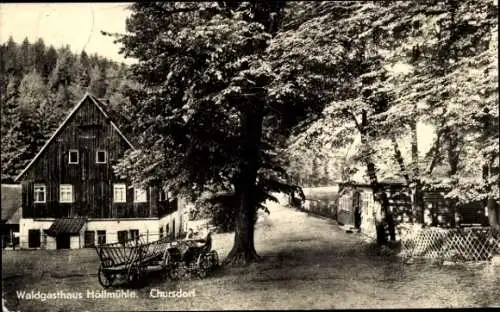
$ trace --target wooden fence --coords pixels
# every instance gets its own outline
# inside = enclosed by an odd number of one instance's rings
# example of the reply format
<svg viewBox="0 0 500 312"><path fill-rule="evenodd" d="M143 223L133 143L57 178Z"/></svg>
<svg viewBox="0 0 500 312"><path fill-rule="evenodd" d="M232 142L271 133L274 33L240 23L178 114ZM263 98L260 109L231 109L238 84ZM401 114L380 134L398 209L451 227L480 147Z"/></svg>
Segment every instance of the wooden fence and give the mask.
<svg viewBox="0 0 500 312"><path fill-rule="evenodd" d="M417 226L400 227L401 239L401 255L405 257L436 259L451 261L487 261L491 259L493 255L500 252L500 235L489 227L479 227L457 228L446 229L434 227L428 228L420 228Z"/></svg>
<svg viewBox="0 0 500 312"><path fill-rule="evenodd" d="M337 219L337 206L335 200L323 199L308 199L300 209L311 214L329 218Z"/></svg>

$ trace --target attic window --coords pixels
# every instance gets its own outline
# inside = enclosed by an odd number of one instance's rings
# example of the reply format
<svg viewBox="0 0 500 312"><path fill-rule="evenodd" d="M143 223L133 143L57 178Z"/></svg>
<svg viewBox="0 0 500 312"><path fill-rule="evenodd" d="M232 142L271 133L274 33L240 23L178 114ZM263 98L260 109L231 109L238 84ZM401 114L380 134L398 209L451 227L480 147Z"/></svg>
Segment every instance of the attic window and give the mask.
<svg viewBox="0 0 500 312"><path fill-rule="evenodd" d="M79 162L79 154L78 150L69 150L69 164L78 164Z"/></svg>
<svg viewBox="0 0 500 312"><path fill-rule="evenodd" d="M96 155L96 163L101 164L103 164L107 162L107 152L103 150L97 150Z"/></svg>

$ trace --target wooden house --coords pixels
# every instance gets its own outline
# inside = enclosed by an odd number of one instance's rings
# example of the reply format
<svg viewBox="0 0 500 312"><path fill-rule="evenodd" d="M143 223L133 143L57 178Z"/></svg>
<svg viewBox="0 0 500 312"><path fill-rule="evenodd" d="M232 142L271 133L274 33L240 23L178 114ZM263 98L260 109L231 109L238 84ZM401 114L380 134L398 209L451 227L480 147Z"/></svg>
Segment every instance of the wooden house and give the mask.
<svg viewBox="0 0 500 312"><path fill-rule="evenodd" d="M145 235L150 241L166 235L177 236L183 231L182 209L186 201L168 196L168 192L158 188L141 189L132 187L131 183L116 176L112 167L127 149L135 149L130 138L119 129L116 122L116 113L105 103L87 92L36 155L16 179L22 184L22 216L20 222L20 244L22 248L45 248L50 249L90 247L99 244L121 241L139 235Z"/></svg>

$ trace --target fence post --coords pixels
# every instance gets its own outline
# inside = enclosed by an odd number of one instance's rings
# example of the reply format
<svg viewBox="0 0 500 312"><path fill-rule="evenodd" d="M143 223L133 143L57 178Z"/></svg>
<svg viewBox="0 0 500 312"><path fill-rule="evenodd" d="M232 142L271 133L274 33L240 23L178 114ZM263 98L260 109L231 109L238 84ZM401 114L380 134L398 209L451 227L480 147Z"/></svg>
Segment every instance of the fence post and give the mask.
<svg viewBox="0 0 500 312"><path fill-rule="evenodd" d="M44 235L43 229L41 229L39 230L40 236L39 241L40 239L40 244L39 249L46 249L45 243L43 237L44 239L43 233ZM56 249L57 247L57 242L56 244Z"/></svg>

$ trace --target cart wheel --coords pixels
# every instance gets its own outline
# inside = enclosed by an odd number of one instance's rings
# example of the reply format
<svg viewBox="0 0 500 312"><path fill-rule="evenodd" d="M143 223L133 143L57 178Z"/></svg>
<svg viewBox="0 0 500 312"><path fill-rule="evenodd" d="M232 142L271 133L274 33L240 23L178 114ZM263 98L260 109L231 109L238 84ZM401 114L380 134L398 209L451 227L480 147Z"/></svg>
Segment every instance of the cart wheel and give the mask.
<svg viewBox="0 0 500 312"><path fill-rule="evenodd" d="M101 264L98 270L98 279L100 284L105 288L107 288L111 286L113 279L110 274L106 273L103 268Z"/></svg>
<svg viewBox="0 0 500 312"><path fill-rule="evenodd" d="M141 277L140 270L141 269L137 266L130 266L130 267L127 273L127 280L129 285L133 286L137 286L138 283Z"/></svg>
<svg viewBox="0 0 500 312"><path fill-rule="evenodd" d="M213 250L210 252L211 256L211 260L212 264L214 267L218 267L219 265L219 260L218 253L214 250Z"/></svg>
<svg viewBox="0 0 500 312"><path fill-rule="evenodd" d="M161 264L162 268L161 272L163 280L169 278L169 268L171 264L170 261L168 253L167 253L165 257L162 261Z"/></svg>
<svg viewBox="0 0 500 312"><path fill-rule="evenodd" d="M197 267L197 274L199 278L203 278L207 275L209 267L209 261L206 256L208 256L205 254L200 254L199 258L198 256Z"/></svg>
<svg viewBox="0 0 500 312"><path fill-rule="evenodd" d="M168 276L173 280L178 280L179 278L179 270L178 265L174 263L170 263L167 267Z"/></svg>

